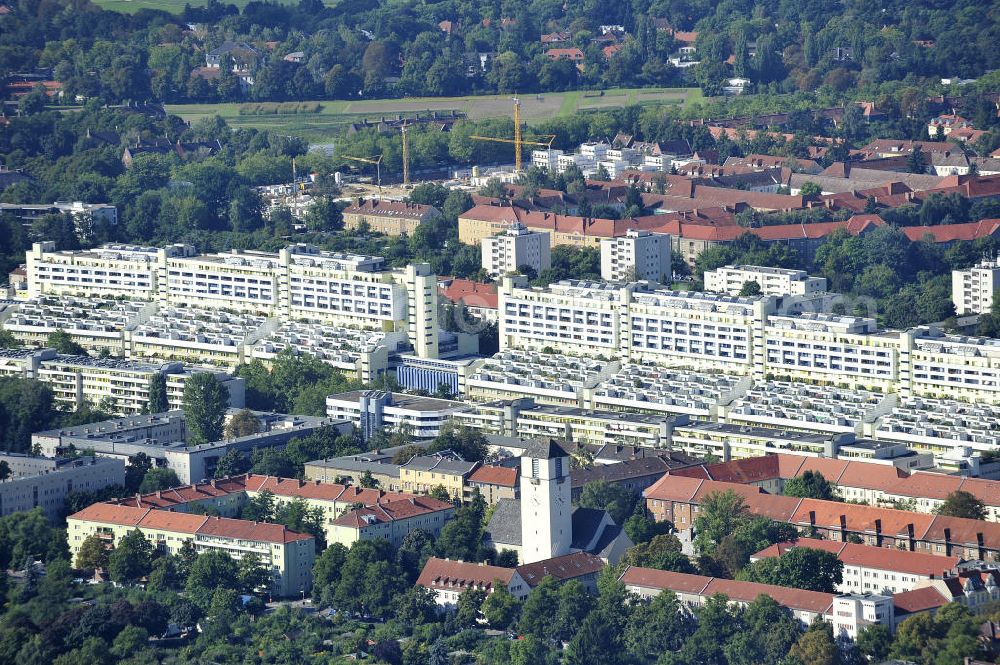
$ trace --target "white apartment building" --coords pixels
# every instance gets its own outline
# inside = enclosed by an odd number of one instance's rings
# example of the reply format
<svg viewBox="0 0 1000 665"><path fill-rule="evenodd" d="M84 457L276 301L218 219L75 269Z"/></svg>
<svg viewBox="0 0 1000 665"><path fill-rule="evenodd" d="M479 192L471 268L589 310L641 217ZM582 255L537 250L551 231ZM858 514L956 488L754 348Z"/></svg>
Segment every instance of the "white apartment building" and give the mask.
<svg viewBox="0 0 1000 665"><path fill-rule="evenodd" d="M180 362L156 364L108 358L96 358L58 354L52 349L0 349L0 375L37 379L51 387L56 401L75 409L86 403L94 406L101 405L120 415L139 414L148 406L150 383L155 375L164 375L166 379L168 404L173 408L181 408L184 384L195 373L209 371L187 368ZM245 380L222 372L209 372L229 390L231 408L243 408L245 396Z"/></svg>
<svg viewBox="0 0 1000 665"><path fill-rule="evenodd" d="M537 274L551 266L550 247L550 237L548 233L528 230L523 224L516 223L502 233L482 240L482 266L491 276L495 277L515 272L522 266L529 266Z"/></svg>
<svg viewBox="0 0 1000 665"><path fill-rule="evenodd" d="M551 172L560 172L559 165L559 158L565 154L562 150L554 149L548 149L544 150L536 150L532 151L532 166L544 170Z"/></svg>
<svg viewBox="0 0 1000 665"><path fill-rule="evenodd" d="M802 296L827 292L827 279L820 277L811 277L805 271L746 265L728 265L704 273L704 286L706 291L725 293L738 296L746 282L755 282L759 285L761 294L778 296L797 295Z"/></svg>
<svg viewBox="0 0 1000 665"><path fill-rule="evenodd" d="M895 608L892 595L872 594L865 593L838 596L834 598L831 613L832 624L834 636L840 641L852 641L856 639L860 631L868 625L879 624L889 627L891 631L895 621Z"/></svg>
<svg viewBox="0 0 1000 665"><path fill-rule="evenodd" d="M995 300L995 295L1000 289L1000 261L994 260L984 261L967 270L953 270L952 275L952 299L956 309L956 313L960 316L985 313L989 312Z"/></svg>
<svg viewBox="0 0 1000 665"><path fill-rule="evenodd" d="M36 298L43 295L100 296L121 296L142 300L152 300L159 289L159 265L169 257L194 255L194 248L186 245L174 245L164 248L117 244L107 244L92 250L70 251L56 251L54 241L35 243L26 254L26 265L29 297Z"/></svg>
<svg viewBox="0 0 1000 665"><path fill-rule="evenodd" d="M197 307L228 310L289 319L315 319L330 323L388 331L405 331L418 356L437 358L437 280L426 263L388 271L382 258L321 251L309 245L294 245L276 253L237 251L197 256L189 246L174 246L163 249L109 245L84 252L55 252L53 243L36 243L27 255L28 291L33 298L46 294L93 296L120 296L158 302L160 306Z"/></svg>
<svg viewBox="0 0 1000 665"><path fill-rule="evenodd" d="M890 392L899 380L899 352L902 345L900 333L878 333L876 319L825 314L803 314L794 316L770 315L765 331L765 369L767 374L798 380L833 383Z"/></svg>
<svg viewBox="0 0 1000 665"><path fill-rule="evenodd" d="M609 282L562 281L545 288L530 288L523 276L505 277L498 292L500 350L515 347L538 350L553 349L573 354L603 355L611 358L617 353L620 345L620 313L632 286Z"/></svg>
<svg viewBox="0 0 1000 665"><path fill-rule="evenodd" d="M374 390L358 390L328 396L326 401L327 415L332 419L349 421L358 427L364 440L368 440L375 432L382 430L397 431L401 428L408 429L417 439L429 439L439 435L442 427L450 420L453 414L468 408L463 402Z"/></svg>
<svg viewBox="0 0 1000 665"><path fill-rule="evenodd" d="M745 298L698 292L676 292L639 283L564 281L543 288L529 287L523 277L506 277L498 290L500 348L553 352L699 371L721 372L763 380L766 375L778 380L827 385L886 394L898 392L902 398L917 396L1000 404L1000 340L949 335L925 326L905 331L878 331L875 319L814 313L789 314L797 309L796 299L762 296Z"/></svg>
<svg viewBox="0 0 1000 665"><path fill-rule="evenodd" d="M601 275L604 280L625 282L646 280L661 283L671 282L672 271L671 264L671 237L666 234L652 233L642 230L628 230L626 236L601 239Z"/></svg>

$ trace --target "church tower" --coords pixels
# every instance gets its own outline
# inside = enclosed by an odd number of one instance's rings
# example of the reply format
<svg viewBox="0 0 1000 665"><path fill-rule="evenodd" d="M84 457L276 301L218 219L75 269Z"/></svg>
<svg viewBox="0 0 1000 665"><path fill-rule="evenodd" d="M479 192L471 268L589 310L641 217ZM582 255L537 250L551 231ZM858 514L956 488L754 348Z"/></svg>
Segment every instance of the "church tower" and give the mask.
<svg viewBox="0 0 1000 665"><path fill-rule="evenodd" d="M521 456L520 493L521 525L521 563L529 563L569 554L572 540L572 515L570 469L569 456L554 440L532 443Z"/></svg>

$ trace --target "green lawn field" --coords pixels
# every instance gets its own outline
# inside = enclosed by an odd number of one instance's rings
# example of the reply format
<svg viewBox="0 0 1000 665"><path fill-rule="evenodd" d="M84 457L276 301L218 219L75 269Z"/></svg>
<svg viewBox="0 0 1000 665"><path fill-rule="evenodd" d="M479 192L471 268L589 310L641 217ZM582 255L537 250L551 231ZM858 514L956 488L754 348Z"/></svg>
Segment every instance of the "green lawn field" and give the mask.
<svg viewBox="0 0 1000 665"><path fill-rule="evenodd" d="M310 141L321 142L331 140L346 124L364 119L375 120L383 116L410 115L432 111L446 113L452 110L465 113L468 118L479 119L508 116L512 113L511 97L507 95L444 98L407 98L399 99L319 102L321 108L318 113L283 113L249 114L245 112L253 103L167 105L167 111L192 122L206 116L219 115L232 126L267 129L300 136ZM615 89L602 91L576 91L522 96L522 119L528 123L554 117L568 116L580 111L616 108L631 104L654 105L673 105L688 104L702 97L699 89L645 88L641 89Z"/></svg>

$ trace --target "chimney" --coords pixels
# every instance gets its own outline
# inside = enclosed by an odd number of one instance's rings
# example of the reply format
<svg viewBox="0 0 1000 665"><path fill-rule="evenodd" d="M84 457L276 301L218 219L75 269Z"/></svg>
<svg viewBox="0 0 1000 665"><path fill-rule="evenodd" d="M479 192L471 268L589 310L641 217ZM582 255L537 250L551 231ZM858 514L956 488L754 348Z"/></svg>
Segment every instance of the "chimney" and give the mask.
<svg viewBox="0 0 1000 665"><path fill-rule="evenodd" d="M984 537L982 532L978 532L976 535L977 538L978 554L980 560L985 560L985 550Z"/></svg>
<svg viewBox="0 0 1000 665"><path fill-rule="evenodd" d="M875 532L876 546L881 547L882 545L882 524L881 519L876 519L874 522Z"/></svg>
<svg viewBox="0 0 1000 665"><path fill-rule="evenodd" d="M840 518L841 542L847 542L847 536L848 538L847 529L847 524L846 515L842 514Z"/></svg>
<svg viewBox="0 0 1000 665"><path fill-rule="evenodd" d="M814 510L810 510L808 514L809 524L813 529L816 525L816 514Z"/></svg>
<svg viewBox="0 0 1000 665"><path fill-rule="evenodd" d="M950 557L952 553L951 534L951 530L948 526L944 528L945 554Z"/></svg>
<svg viewBox="0 0 1000 665"><path fill-rule="evenodd" d="M907 525L907 539L908 537L907 547L908 551L915 551L915 531L913 522Z"/></svg>

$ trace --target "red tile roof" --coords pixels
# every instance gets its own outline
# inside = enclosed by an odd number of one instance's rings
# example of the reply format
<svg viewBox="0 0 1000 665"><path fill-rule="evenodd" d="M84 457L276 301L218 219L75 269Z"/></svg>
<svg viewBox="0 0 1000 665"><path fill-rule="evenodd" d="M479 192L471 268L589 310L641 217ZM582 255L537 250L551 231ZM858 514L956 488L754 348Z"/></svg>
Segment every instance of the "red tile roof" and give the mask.
<svg viewBox="0 0 1000 665"><path fill-rule="evenodd" d="M67 519L73 520L103 522L111 524L130 526L137 526L150 509L125 506L117 506L105 503L95 503L71 515Z"/></svg>
<svg viewBox="0 0 1000 665"><path fill-rule="evenodd" d="M463 590L474 587L492 591L495 580L499 580L505 585L510 583L516 571L514 569L431 557L426 563L418 578L416 584L429 589L448 590Z"/></svg>
<svg viewBox="0 0 1000 665"><path fill-rule="evenodd" d="M313 539L311 535L294 532L279 524L249 521L218 517L209 517L205 523L198 529L197 533L207 535L253 541L268 542L282 544L292 542Z"/></svg>
<svg viewBox="0 0 1000 665"><path fill-rule="evenodd" d="M562 581L595 574L604 569L605 563L600 557L586 552L577 552L572 554L518 566L516 570L529 586L533 587L538 585L546 575Z"/></svg>
<svg viewBox="0 0 1000 665"><path fill-rule="evenodd" d="M623 584L627 585L664 590L668 589L678 593L696 594L700 595L704 592L712 578L699 575L674 572L633 566L629 566L619 579Z"/></svg>
<svg viewBox="0 0 1000 665"><path fill-rule="evenodd" d="M935 587L925 587L892 595L896 615L909 614L937 609L948 603L951 599L945 598Z"/></svg>
<svg viewBox="0 0 1000 665"><path fill-rule="evenodd" d="M619 578L624 585L673 591L679 593L706 596L723 594L733 601L749 603L762 595L771 597L780 604L791 609L807 611L827 615L833 603L834 594L824 593L758 583L724 579L630 566Z"/></svg>
<svg viewBox="0 0 1000 665"><path fill-rule="evenodd" d="M847 566L855 566L879 570L892 571L934 578L941 578L944 572L956 568L962 559L955 556L944 556L928 553L899 550L810 538L800 538L795 541L773 545L753 555L752 559L772 558L783 554L797 547L823 550L835 554Z"/></svg>
<svg viewBox="0 0 1000 665"><path fill-rule="evenodd" d="M362 529L374 523L390 523L396 521L408 519L442 511L454 510L454 504L429 497L412 497L412 498L381 503L349 511L332 521L333 525Z"/></svg>
<svg viewBox="0 0 1000 665"><path fill-rule="evenodd" d="M568 48L552 48L546 51L545 55L551 59L555 60L564 59L576 61L579 60L583 60L585 56L582 50L574 47Z"/></svg>
<svg viewBox="0 0 1000 665"><path fill-rule="evenodd" d="M913 243L929 237L932 242L943 243L957 241L968 241L998 235L1000 231L1000 219L988 219L975 222L930 226L902 227L902 231Z"/></svg>
<svg viewBox="0 0 1000 665"><path fill-rule="evenodd" d="M514 468L486 465L479 466L469 477L467 481L472 482L509 487L516 487L518 482L518 470Z"/></svg>
<svg viewBox="0 0 1000 665"><path fill-rule="evenodd" d="M359 202L355 202L344 209L343 214L386 214L401 217L420 217L435 210L432 206L401 201L394 201L374 199L364 199Z"/></svg>
<svg viewBox="0 0 1000 665"><path fill-rule="evenodd" d="M439 290L440 295L454 303L462 303L467 307L491 309L498 309L498 299L497 288L495 284L488 284L460 278L452 278L448 284Z"/></svg>

